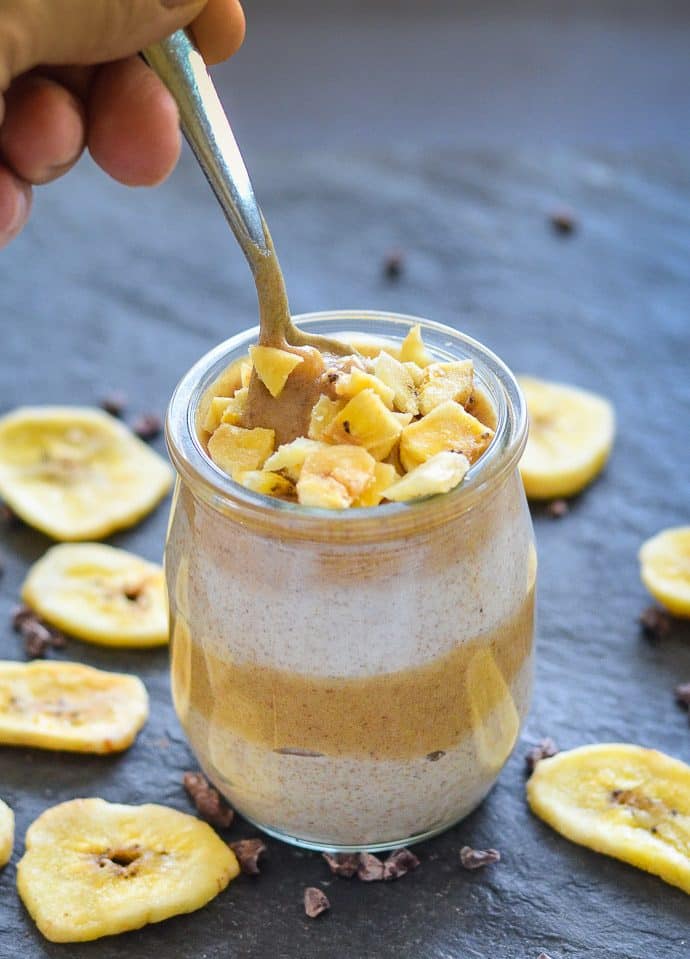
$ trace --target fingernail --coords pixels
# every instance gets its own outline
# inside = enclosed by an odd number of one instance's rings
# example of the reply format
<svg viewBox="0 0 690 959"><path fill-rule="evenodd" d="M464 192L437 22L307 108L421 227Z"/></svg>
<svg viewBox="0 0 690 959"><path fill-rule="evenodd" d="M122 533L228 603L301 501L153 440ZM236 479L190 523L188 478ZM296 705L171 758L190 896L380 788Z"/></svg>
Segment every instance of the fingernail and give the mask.
<svg viewBox="0 0 690 959"><path fill-rule="evenodd" d="M28 217L30 202L30 188L22 183L15 194L14 210L6 224L3 232L5 239L10 240L20 231Z"/></svg>

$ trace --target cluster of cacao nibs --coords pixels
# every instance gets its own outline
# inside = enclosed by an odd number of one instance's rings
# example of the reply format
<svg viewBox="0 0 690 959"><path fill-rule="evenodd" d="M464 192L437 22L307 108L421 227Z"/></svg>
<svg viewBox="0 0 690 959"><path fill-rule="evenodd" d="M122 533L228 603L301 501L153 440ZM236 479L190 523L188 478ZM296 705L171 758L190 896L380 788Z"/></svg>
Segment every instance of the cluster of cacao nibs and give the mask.
<svg viewBox="0 0 690 959"><path fill-rule="evenodd" d="M161 417L157 414L152 412L145 412L136 416L131 425L132 431L140 438L147 441L155 438L161 433L163 425ZM103 397L100 402L101 408L114 417L123 418L128 402L125 392L117 390Z"/></svg>
<svg viewBox="0 0 690 959"><path fill-rule="evenodd" d="M355 877L362 882L390 881L397 880L419 867L420 862L417 856L407 848L402 847L394 850L383 859L370 852L334 853L322 853L332 875L348 879ZM193 802L200 816L216 828L227 829L234 821L234 811L201 772L186 772L183 777L183 785ZM237 857L242 872L247 875L255 876L259 874L259 861L266 851L265 843L256 837L236 841L228 844ZM459 853L460 863L465 869L474 870L499 862L501 857L496 849L475 849L464 845ZM305 914L310 918L315 918L330 909L330 902L322 889L311 885L304 890L303 902Z"/></svg>
<svg viewBox="0 0 690 959"><path fill-rule="evenodd" d="M63 649L66 644L65 636L37 616L28 606L22 605L14 609L12 615L12 626L23 638L25 653L28 659L45 658L49 651L55 649Z"/></svg>

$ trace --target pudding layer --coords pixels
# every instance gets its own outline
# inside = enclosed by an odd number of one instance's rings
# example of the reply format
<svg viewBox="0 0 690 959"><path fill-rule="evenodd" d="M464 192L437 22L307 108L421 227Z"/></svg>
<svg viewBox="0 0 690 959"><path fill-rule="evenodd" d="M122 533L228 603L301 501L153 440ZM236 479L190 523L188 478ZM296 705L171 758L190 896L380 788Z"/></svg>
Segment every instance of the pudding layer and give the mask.
<svg viewBox="0 0 690 959"><path fill-rule="evenodd" d="M532 590L512 617L490 631L456 644L450 652L416 667L356 678L309 675L255 664L237 663L216 657L202 637L190 634L179 617L175 625L173 644L173 687L183 723L188 710L196 714L196 720L213 726L218 737L224 729L234 737L281 754L406 760L446 751L483 728L492 714L510 709L517 716L511 692L512 683L531 651L533 628L533 594Z"/></svg>

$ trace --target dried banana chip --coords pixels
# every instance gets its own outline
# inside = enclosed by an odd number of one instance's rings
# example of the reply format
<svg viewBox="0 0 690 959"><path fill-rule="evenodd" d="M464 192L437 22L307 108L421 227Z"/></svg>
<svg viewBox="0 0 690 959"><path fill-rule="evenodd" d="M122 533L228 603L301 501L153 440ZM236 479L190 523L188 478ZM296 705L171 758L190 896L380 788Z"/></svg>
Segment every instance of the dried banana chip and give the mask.
<svg viewBox="0 0 690 959"><path fill-rule="evenodd" d="M690 617L690 526L666 529L644 543L639 552L641 580L654 597L676 616L683 617Z"/></svg>
<svg viewBox="0 0 690 959"><path fill-rule="evenodd" d="M357 446L342 446L336 445L317 450L308 454L304 462L296 488L299 501L302 505L311 507L341 509L349 507L375 481L375 470L376 462L366 450Z"/></svg>
<svg viewBox="0 0 690 959"><path fill-rule="evenodd" d="M427 366L432 360L427 353L424 345L420 325L417 324L411 327L401 345L400 352L400 362L412 362L423 368Z"/></svg>
<svg viewBox="0 0 690 959"><path fill-rule="evenodd" d="M494 435L493 431L467 412L461 405L452 401L446 401L441 403L420 419L403 428L400 444L400 455L402 463L406 470L411 471L418 466L439 452L446 451L463 454L472 465L489 446Z"/></svg>
<svg viewBox="0 0 690 959"><path fill-rule="evenodd" d="M131 526L152 510L171 487L172 474L168 464L121 423L101 410L87 407L22 407L0 419L0 495L23 520L56 539L72 541L104 537L115 530Z"/></svg>
<svg viewBox="0 0 690 959"><path fill-rule="evenodd" d="M529 435L526 447L520 462L520 471L528 498L545 499L572 496L579 492L597 476L605 466L612 448L615 432L615 416L612 405L604 398L588 391L531 377L522 377L518 379L525 396L529 418Z"/></svg>
<svg viewBox="0 0 690 959"><path fill-rule="evenodd" d="M0 745L32 746L47 749L104 754L123 750L130 746L148 717L148 697L142 682L135 676L104 671L76 663L49 661L36 661L29 663L0 661Z"/></svg>
<svg viewBox="0 0 690 959"><path fill-rule="evenodd" d="M97 798L71 800L46 810L30 827L26 836L26 851L17 868L17 891L42 934L52 942L82 942L131 930L177 915L194 911L209 903L240 871L235 855L207 824L191 816L163 806L150 804L138 806L112 804Z"/></svg>
<svg viewBox="0 0 690 959"><path fill-rule="evenodd" d="M55 545L31 568L22 588L22 600L50 624L80 639L97 644L122 647L140 647L162 645L168 642L168 618L163 569L125 550L97 543Z"/></svg>
<svg viewBox="0 0 690 959"><path fill-rule="evenodd" d="M527 785L527 797L533 812L570 840L643 869L690 893L690 766L659 752L634 745L613 743L586 746L563 752L539 762Z"/></svg>
<svg viewBox="0 0 690 959"><path fill-rule="evenodd" d="M280 395L291 372L300 364L304 362L304 357L297 354L273 347L269 347L256 345L249 348L249 352L257 375L274 398Z"/></svg>
<svg viewBox="0 0 690 959"><path fill-rule="evenodd" d="M11 857L14 843L14 815L12 810L5 802L0 799L0 869L8 862Z"/></svg>
<svg viewBox="0 0 690 959"><path fill-rule="evenodd" d="M464 478L470 466L468 459L462 454L445 451L440 451L402 477L383 491L383 497L392 501L403 502L448 492L457 486Z"/></svg>

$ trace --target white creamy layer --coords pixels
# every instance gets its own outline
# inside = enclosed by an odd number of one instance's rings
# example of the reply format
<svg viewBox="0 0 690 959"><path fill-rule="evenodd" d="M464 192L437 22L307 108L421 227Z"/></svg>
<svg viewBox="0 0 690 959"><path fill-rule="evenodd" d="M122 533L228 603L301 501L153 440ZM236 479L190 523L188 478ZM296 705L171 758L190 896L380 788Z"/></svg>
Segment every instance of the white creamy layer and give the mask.
<svg viewBox="0 0 690 959"><path fill-rule="evenodd" d="M493 496L467 514L429 533L420 533L400 542L358 547L279 541L227 520L183 492L167 553L172 595L183 598L182 616L190 625L194 639L220 660L254 663L310 675L360 677L414 667L446 654L459 643L494 629L515 615L524 600L532 570L531 528L517 474Z"/></svg>

